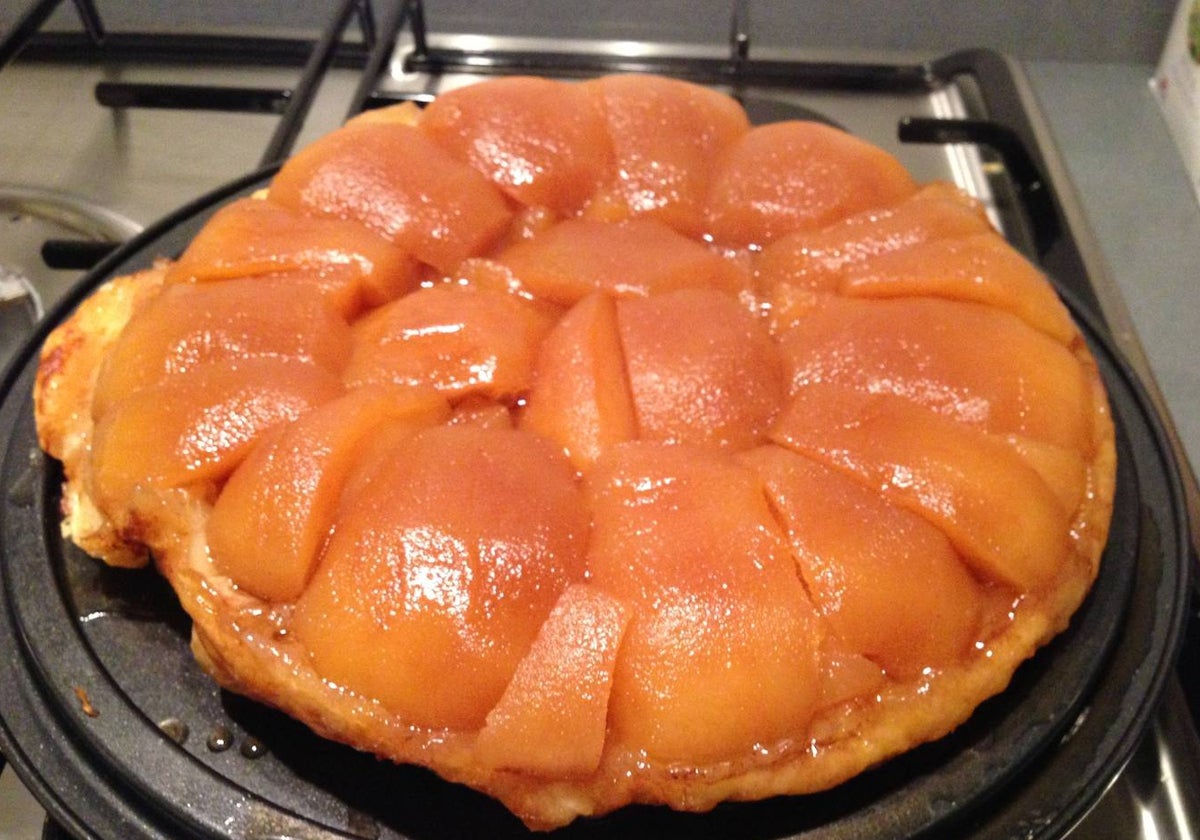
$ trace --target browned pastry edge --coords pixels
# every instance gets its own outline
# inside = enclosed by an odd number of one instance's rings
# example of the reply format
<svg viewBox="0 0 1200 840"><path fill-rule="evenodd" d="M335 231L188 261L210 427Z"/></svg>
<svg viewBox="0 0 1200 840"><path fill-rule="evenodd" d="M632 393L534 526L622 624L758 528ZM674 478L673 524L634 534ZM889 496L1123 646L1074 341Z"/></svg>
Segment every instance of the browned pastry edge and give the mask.
<svg viewBox="0 0 1200 840"><path fill-rule="evenodd" d="M426 730L408 726L371 701L321 680L309 666L305 652L286 635L287 607L273 607L239 592L229 579L216 574L208 558L204 535L209 502L199 494L180 490L162 494L154 521L128 521L117 527L91 502L87 469L92 423L89 407L99 363L139 305L162 287L163 266L111 281L96 291L46 341L35 389L35 408L40 440L47 451L64 463L64 535L110 564L127 567L145 563L148 547L194 623L192 646L199 662L223 686L284 710L324 736L394 760L428 766L450 781L462 782L493 795L533 828L549 829L582 815L599 814L632 802L664 803L679 809L704 811L727 799L746 800L824 790L921 743L940 738L965 721L982 701L1004 690L1017 667L1066 626L1097 574L1113 503L1116 458L1112 420L1096 364L1079 335L1071 348L1093 384L1096 452L1089 467L1092 484L1072 526L1079 537L1057 580L1037 595L1026 596L1016 607L1015 617L964 664L906 683L890 683L877 697L853 700L820 712L804 740L778 745L761 756L702 767L659 766L627 751L606 747L599 769L590 776L551 781L529 774L484 767L473 759L474 733Z"/></svg>

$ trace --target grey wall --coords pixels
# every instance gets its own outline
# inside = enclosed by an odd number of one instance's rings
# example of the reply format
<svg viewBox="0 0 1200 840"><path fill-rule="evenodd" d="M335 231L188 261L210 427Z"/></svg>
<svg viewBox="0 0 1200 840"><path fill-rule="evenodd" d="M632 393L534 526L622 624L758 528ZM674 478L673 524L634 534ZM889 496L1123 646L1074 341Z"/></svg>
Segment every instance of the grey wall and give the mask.
<svg viewBox="0 0 1200 840"><path fill-rule="evenodd" d="M1159 56L1176 0L1044 0L855 0L800 3L783 0L751 0L751 29L754 44L779 47L892 49L937 52L965 46L991 47L1024 58L1086 61L1154 63ZM579 0L425 0L431 30L518 35L668 40L723 44L729 32L730 8L729 0L609 0L597 3ZM113 30L177 27L210 32L226 26L252 26L271 32L308 33L331 14L332 0L95 0L108 27ZM0 0L0 29L8 29L32 0ZM72 2L66 0L49 24L56 28L78 28Z"/></svg>
<svg viewBox="0 0 1200 840"><path fill-rule="evenodd" d="M992 47L1025 58L1128 62L1155 62L1159 56L1174 9L1175 0L1105 2L1101 0L936 0L859 0L803 3L784 0L752 0L750 16L754 44L819 48L911 49L937 51L966 46ZM635 38L648 31L649 37L722 42L729 32L730 3L698 2L687 5L674 0L611 0L605 3L559 2L540 0L480 3L427 0L430 23L443 22L448 31L485 31L498 28L515 35L530 24L554 34ZM495 8L511 8L511 13L496 15Z"/></svg>

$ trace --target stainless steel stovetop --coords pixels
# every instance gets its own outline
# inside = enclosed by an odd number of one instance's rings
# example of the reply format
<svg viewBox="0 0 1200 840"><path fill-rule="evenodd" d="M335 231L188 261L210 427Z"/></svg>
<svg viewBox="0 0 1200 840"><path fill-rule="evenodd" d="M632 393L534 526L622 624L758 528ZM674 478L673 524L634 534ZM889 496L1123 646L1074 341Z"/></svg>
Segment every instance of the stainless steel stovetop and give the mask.
<svg viewBox="0 0 1200 840"><path fill-rule="evenodd" d="M18 345L21 325L50 308L82 274L77 265L88 260L94 244L122 240L189 201L257 168L279 137L280 114L289 98L277 98L260 113L231 113L203 108L107 107L96 102L96 85L135 86L139 84L252 88L276 92L297 88L298 67L245 64L199 56L187 62L157 61L149 49L135 58L74 60L22 57L0 71L0 366ZM367 105L400 99L423 100L491 72L532 70L569 76L587 71L579 56L604 55L621 69L657 69L678 59L735 67L749 56L735 17L730 44L700 46L626 41L539 41L466 34L432 34L400 25L395 50L387 52L378 82L368 94L360 87L361 71L334 60L313 96L292 141L300 145L336 127L364 96ZM950 178L983 200L996 221L1024 251L1037 252L1040 242L1013 208L1028 199L1004 172L1014 165L973 143L900 143L896 128L901 117L972 121L989 107L970 80L929 89L900 82L873 86L839 76L797 90L765 72L731 90L770 119L789 114L792 108L809 108L898 155L920 179ZM1200 837L1200 747L1184 693L1172 680L1153 724L1130 763L1070 837L1187 840ZM1112 327L1117 343L1137 368L1145 364L1119 292L1109 278L1067 186L1062 209L1076 244L1070 254L1050 257L1083 269L1088 279L1083 293ZM0 773L0 840L43 837L43 812L10 770ZM1046 175L1061 179L1063 168L1017 65L1009 65ZM764 63L817 59L785 51L754 55ZM911 57L881 57L879 67L922 67ZM47 240L54 242L49 258L62 268L48 268L41 252ZM385 38L393 21L385 16L379 28Z"/></svg>

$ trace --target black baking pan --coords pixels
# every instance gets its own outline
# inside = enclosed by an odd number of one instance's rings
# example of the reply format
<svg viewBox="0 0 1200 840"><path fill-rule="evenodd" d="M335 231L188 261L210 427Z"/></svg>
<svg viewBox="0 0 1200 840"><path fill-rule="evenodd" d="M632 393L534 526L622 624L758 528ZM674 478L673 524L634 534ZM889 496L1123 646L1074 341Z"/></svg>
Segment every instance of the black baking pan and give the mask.
<svg viewBox="0 0 1200 840"><path fill-rule="evenodd" d="M398 838L521 837L528 833L500 804L418 768L395 766L319 738L289 717L219 690L190 658L188 621L166 583L151 570L109 570L65 542L59 533L59 467L37 447L31 396L39 346L48 331L97 284L179 252L216 208L267 183L267 171L254 174L192 204L140 235L103 262L53 311L5 373L0 396L0 615L0 749L53 818L75 837L108 840L243 838ZM1139 743L1175 659L1188 594L1187 527L1179 474L1164 432L1140 384L1099 327L1074 306L1107 384L1118 431L1119 465L1114 519L1098 582L1068 630L1018 670L1008 691L982 705L968 722L942 741L922 746L827 793L725 805L699 816L640 806L576 823L549 836L567 838L665 837L732 838L1053 838L1062 836L1097 800Z"/></svg>

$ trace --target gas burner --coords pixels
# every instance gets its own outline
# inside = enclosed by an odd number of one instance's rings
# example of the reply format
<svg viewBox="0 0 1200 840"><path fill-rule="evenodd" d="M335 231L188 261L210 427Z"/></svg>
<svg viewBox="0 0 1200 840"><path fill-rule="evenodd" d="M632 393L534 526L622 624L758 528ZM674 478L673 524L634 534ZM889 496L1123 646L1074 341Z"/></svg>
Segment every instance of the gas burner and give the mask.
<svg viewBox="0 0 1200 840"><path fill-rule="evenodd" d="M142 231L142 226L133 220L79 196L33 187L0 184L0 258L7 276L54 300L78 279L80 269L89 267L101 256ZM37 316L41 315L41 304L35 295L34 305Z"/></svg>
<svg viewBox="0 0 1200 840"><path fill-rule="evenodd" d="M93 264L98 257L140 232L141 226L128 218L79 197L49 190L22 186L0 185L0 370L6 364L43 313L43 296L55 299L79 278L79 270Z"/></svg>
<svg viewBox="0 0 1200 840"><path fill-rule="evenodd" d="M9 360L22 345L33 326L41 315L41 302L36 290L26 277L0 264L0 369L3 369Z"/></svg>

